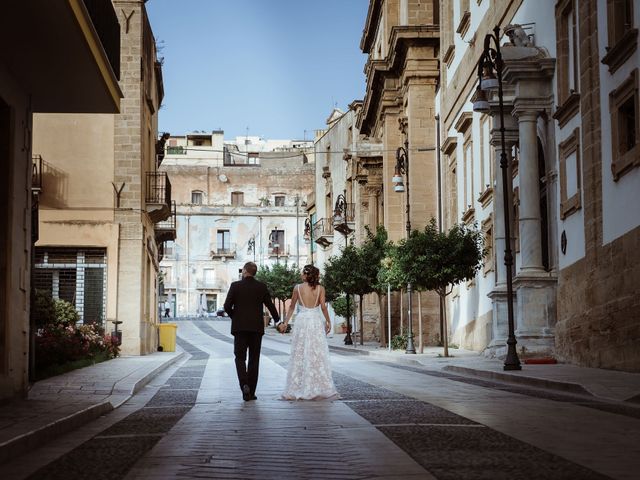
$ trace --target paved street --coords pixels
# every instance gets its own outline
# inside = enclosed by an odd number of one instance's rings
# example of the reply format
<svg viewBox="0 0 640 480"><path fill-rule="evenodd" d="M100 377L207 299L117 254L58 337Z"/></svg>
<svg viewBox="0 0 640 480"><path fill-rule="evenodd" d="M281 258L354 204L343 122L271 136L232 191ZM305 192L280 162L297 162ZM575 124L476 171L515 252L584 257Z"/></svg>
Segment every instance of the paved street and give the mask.
<svg viewBox="0 0 640 480"><path fill-rule="evenodd" d="M640 465L640 410L632 406L462 377L424 367L400 365L347 354L332 356L335 380L342 399L332 402L288 402L277 399L284 384L289 347L284 337L265 336L256 402L243 402L236 383L228 321L180 321L179 344L189 354L186 360L167 370L123 406L80 429L1 467L2 478L77 478L106 479L213 478L248 479L258 478L387 479L568 479L635 478Z"/></svg>

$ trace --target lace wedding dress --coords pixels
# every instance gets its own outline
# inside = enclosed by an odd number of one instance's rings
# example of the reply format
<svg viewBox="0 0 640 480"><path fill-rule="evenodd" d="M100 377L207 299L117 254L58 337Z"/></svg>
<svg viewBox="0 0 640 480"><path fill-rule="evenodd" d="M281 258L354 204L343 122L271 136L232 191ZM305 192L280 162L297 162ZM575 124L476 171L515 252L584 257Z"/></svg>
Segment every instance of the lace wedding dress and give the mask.
<svg viewBox="0 0 640 480"><path fill-rule="evenodd" d="M286 400L318 400L338 397L338 393L333 382L325 330L325 320L318 302L319 292L315 302L315 307L309 308L304 305L298 286L299 311L296 315L292 333L291 351L285 389L281 397Z"/></svg>

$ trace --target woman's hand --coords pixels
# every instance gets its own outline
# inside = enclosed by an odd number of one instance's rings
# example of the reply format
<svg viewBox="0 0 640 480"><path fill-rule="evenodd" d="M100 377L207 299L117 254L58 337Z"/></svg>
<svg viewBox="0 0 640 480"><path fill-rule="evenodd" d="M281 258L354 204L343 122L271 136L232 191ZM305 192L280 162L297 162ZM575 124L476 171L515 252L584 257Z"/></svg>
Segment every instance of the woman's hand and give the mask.
<svg viewBox="0 0 640 480"><path fill-rule="evenodd" d="M325 330L326 334L329 334L331 330L331 323L329 322L325 322Z"/></svg>

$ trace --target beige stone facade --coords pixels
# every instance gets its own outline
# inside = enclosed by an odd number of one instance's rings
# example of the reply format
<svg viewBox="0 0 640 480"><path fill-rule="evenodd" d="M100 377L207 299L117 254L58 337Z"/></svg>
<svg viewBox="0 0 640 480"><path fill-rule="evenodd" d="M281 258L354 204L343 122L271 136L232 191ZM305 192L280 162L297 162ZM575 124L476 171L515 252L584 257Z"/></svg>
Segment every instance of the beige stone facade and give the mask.
<svg viewBox="0 0 640 480"><path fill-rule="evenodd" d="M158 300L158 258L163 244L158 229L171 213L170 182L157 171L157 114L163 95L161 67L156 55L155 44L143 1L116 1L115 5L121 27L121 88L124 95L119 115L57 114L36 115L34 122L34 152L43 158L43 191L40 201L40 238L36 246L35 285L73 303L85 322L97 322L112 332L114 320L121 321L122 354L137 355L155 351L157 346Z"/></svg>
<svg viewBox="0 0 640 480"><path fill-rule="evenodd" d="M0 163L3 173L0 183L1 224L0 237L0 399L26 395L29 381L29 364L34 350L30 347L33 331L29 323L32 243L37 237L37 229L32 229L32 216L36 213L41 171L35 170L32 158L33 112L73 112L118 113L121 94L117 81L119 73L118 61L119 45L115 41L119 26L110 2L95 2L89 7L102 7L101 23L95 26L84 2L73 0L66 2L25 2L13 0L3 4L3 14L12 21L6 21L0 35L3 47L0 53Z"/></svg>
<svg viewBox="0 0 640 480"><path fill-rule="evenodd" d="M367 88L357 125L360 133L381 144L382 157L374 162L364 157L358 163L362 193L378 199L382 206L381 213L375 220L386 227L391 240L396 241L406 236L406 194L395 193L391 182L396 164L396 149L408 141L410 198L411 202L411 229L420 229L437 216L437 170L435 148L436 116L435 103L436 90L439 80L439 48L440 42L439 7L437 2L423 2L416 0L371 0L360 47L368 56L365 72L367 77ZM439 304L436 295L424 293L421 297L423 336L424 343L435 343L439 337ZM392 298L394 331L398 331L400 320L398 296ZM413 328L415 337L418 331L418 295L413 295ZM382 340L385 336L383 328L379 333ZM404 125L404 134L400 129ZM379 188L379 197L375 192Z"/></svg>
<svg viewBox="0 0 640 480"><path fill-rule="evenodd" d="M208 133L200 132L167 138L165 159L160 170L172 178L172 193L176 202L176 240L167 245L160 267L163 272L164 299L169 302L171 317L213 316L221 308L231 283L239 278L239 273L246 262L253 261L261 267L284 262L301 266L308 262L307 246L303 238L308 198L313 189L314 156L311 141L269 140L249 136L225 141L222 130Z"/></svg>

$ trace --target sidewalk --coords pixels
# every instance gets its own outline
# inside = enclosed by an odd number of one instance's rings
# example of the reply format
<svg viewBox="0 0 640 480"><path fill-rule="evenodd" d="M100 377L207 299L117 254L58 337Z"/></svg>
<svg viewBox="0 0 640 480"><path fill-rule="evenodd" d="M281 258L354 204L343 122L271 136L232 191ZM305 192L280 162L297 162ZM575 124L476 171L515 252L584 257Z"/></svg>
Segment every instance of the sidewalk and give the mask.
<svg viewBox="0 0 640 480"><path fill-rule="evenodd" d="M503 371L503 360L495 358L488 358L477 352L461 349L449 349L450 358L443 357L443 347L425 347L422 354L409 355L400 350L390 351L379 346L378 342L366 342L362 345L355 341L351 346L344 345L344 334L337 334L327 337L330 350L339 353L358 355L377 361L393 362L410 366L426 367L432 370L440 370L447 373L521 385L536 388L541 388L588 396L607 401L626 402L631 405L640 405L640 373L632 373L594 368L583 367L567 364L531 365L523 363L521 371ZM269 338L286 343L290 343L290 335L282 336L269 327L266 332Z"/></svg>
<svg viewBox="0 0 640 480"><path fill-rule="evenodd" d="M182 358L185 354L181 352L159 352L144 356L121 357L34 383L26 400L18 400L2 405L0 412L0 464L69 431L77 428L120 406L162 371Z"/></svg>

